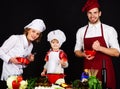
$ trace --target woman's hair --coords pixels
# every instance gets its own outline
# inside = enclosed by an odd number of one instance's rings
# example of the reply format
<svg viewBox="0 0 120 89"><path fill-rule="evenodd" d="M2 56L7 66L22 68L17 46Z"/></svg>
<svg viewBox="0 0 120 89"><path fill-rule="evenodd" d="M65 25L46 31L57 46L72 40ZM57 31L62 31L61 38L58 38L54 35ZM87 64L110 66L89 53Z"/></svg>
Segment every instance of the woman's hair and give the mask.
<svg viewBox="0 0 120 89"><path fill-rule="evenodd" d="M35 41L36 42L40 42L42 35L42 31L39 36ZM28 30L29 32L30 28L26 28L25 30L24 28L24 33L27 37L28 33Z"/></svg>

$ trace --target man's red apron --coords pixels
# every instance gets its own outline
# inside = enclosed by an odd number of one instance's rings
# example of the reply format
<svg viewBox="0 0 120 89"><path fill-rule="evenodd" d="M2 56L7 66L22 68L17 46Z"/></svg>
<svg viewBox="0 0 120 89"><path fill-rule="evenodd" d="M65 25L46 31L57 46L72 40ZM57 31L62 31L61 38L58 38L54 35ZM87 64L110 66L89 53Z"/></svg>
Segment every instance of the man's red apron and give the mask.
<svg viewBox="0 0 120 89"><path fill-rule="evenodd" d="M116 84L114 70L111 58L109 58L111 57L107 55L100 52L96 52L95 58L93 60L89 60L85 59L84 62L84 69L88 68L87 69L93 68L94 69L98 69L99 71L97 75L97 77L100 81L102 78L102 74L101 76L102 72L101 74L102 65L102 61L103 59L106 60L106 64L107 74L107 87L114 89L116 89ZM107 47L104 39L103 30L102 23L101 26L101 30L102 36L97 37L85 38L87 32L88 26L87 26L84 36L84 49L87 50L92 50L92 45L94 41L98 40L99 41L101 46Z"/></svg>

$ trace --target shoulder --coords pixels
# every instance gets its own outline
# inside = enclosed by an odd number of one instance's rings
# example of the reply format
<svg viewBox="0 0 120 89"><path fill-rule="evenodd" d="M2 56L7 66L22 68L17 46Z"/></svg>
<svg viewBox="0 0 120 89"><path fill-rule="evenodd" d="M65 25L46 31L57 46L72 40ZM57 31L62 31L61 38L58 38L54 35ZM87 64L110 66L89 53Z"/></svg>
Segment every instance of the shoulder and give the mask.
<svg viewBox="0 0 120 89"><path fill-rule="evenodd" d="M61 51L60 49L59 54L60 59L65 58L67 58L67 54L62 50Z"/></svg>
<svg viewBox="0 0 120 89"><path fill-rule="evenodd" d="M109 30L114 30L116 29L112 26L106 24L102 24L104 29Z"/></svg>
<svg viewBox="0 0 120 89"><path fill-rule="evenodd" d="M83 34L85 31L88 25L86 25L82 27L77 30L77 34Z"/></svg>
<svg viewBox="0 0 120 89"><path fill-rule="evenodd" d="M8 38L10 39L14 39L14 40L18 39L19 35L12 35Z"/></svg>
<svg viewBox="0 0 120 89"><path fill-rule="evenodd" d="M86 30L86 29L88 25L86 25L78 29L78 33L80 30L81 32Z"/></svg>
<svg viewBox="0 0 120 89"><path fill-rule="evenodd" d="M66 55L65 51L64 50L60 50L59 53L61 55Z"/></svg>
<svg viewBox="0 0 120 89"><path fill-rule="evenodd" d="M65 51L61 49L59 51L60 53Z"/></svg>
<svg viewBox="0 0 120 89"><path fill-rule="evenodd" d="M114 27L106 24L103 24L103 28L104 32L114 34L112 33L117 33L117 32Z"/></svg>

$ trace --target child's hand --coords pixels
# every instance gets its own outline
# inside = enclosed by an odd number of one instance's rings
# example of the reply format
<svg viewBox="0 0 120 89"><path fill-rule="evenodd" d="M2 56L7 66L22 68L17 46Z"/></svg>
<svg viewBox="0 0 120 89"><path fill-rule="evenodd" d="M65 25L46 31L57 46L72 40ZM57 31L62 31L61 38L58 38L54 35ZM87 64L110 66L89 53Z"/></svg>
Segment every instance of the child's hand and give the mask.
<svg viewBox="0 0 120 89"><path fill-rule="evenodd" d="M41 76L46 76L45 72L43 72L42 71Z"/></svg>
<svg viewBox="0 0 120 89"><path fill-rule="evenodd" d="M66 64L64 60L60 60L60 62L62 66L66 66Z"/></svg>

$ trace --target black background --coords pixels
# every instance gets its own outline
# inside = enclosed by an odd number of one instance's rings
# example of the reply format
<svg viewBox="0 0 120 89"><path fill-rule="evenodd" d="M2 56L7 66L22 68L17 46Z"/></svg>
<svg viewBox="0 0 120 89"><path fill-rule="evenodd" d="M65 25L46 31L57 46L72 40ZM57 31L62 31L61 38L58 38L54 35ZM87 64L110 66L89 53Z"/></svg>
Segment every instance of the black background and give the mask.
<svg viewBox="0 0 120 89"><path fill-rule="evenodd" d="M62 49L67 53L69 61L69 67L65 69L66 78L66 82L70 83L71 82L76 79L80 79L80 77L82 70L82 64L83 60L74 56L74 48L76 37L76 33L78 29L79 28L87 24L87 19L86 14L81 12L82 7L86 1L87 0L22 0L5 0L0 3L1 7L0 12L0 47L3 43L10 35L15 34L22 34L24 30L23 28L34 19L39 18L39 19L43 19L45 23L47 28L45 32L43 32L43 34L41 42L37 44L34 44L34 47L33 52L37 52L37 54L35 57L35 61L29 65L25 70L24 68L24 74L23 74L26 78L40 76L40 74L43 68L44 63L44 57L47 51L49 50L50 46L48 42L47 41L47 35L51 30L60 29L64 32L67 38L66 42L62 45L61 49ZM99 0L102 10L102 14L101 21L106 24L110 25L114 27L118 33L118 39L120 39L120 22L119 24L120 18L120 13L118 0ZM119 86L120 78L120 71L119 73L120 67L120 58L113 58L113 63L115 68L117 85L117 89L120 89L120 84ZM0 61L0 65L2 68L2 61ZM0 73L1 71L3 69L0 69Z"/></svg>

